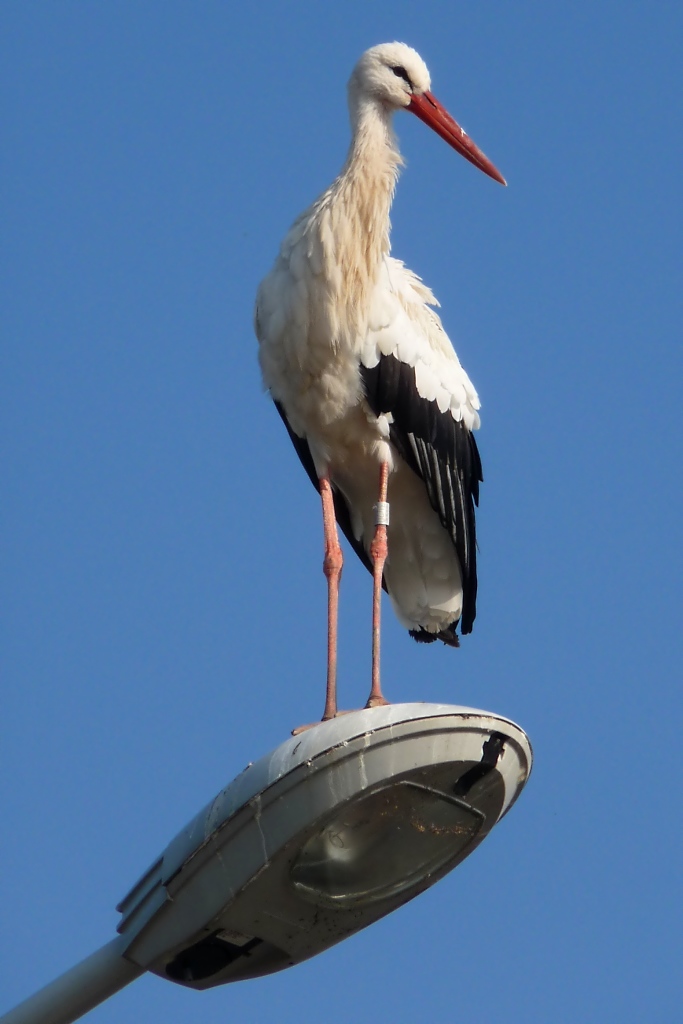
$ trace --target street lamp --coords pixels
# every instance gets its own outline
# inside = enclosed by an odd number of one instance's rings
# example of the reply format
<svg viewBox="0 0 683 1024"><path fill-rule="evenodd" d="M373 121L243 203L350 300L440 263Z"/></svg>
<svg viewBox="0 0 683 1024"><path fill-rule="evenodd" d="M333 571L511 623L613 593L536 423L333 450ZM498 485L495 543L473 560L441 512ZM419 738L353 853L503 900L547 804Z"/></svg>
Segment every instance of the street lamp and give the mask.
<svg viewBox="0 0 683 1024"><path fill-rule="evenodd" d="M455 867L478 846L520 794L531 769L531 748L525 733L511 721L490 713L451 705L401 704L353 712L316 726L286 742L258 762L250 765L183 829L120 903L119 937L1 1019L1 1024L68 1024L146 971L196 990L260 976L300 963L370 924L422 892Z"/></svg>

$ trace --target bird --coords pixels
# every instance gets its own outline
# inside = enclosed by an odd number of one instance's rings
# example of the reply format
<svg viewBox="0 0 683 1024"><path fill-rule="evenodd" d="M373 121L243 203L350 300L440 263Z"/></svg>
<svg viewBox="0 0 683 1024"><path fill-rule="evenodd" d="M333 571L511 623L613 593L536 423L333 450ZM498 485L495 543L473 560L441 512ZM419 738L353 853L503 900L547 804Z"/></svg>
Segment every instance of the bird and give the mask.
<svg viewBox="0 0 683 1024"><path fill-rule="evenodd" d="M386 705L380 678L380 614L382 589L386 590L398 620L416 641L459 646L458 632L470 634L475 619L477 587L475 515L483 473L474 432L480 424L478 395L458 358L435 309L438 304L431 290L390 251L390 210L402 160L393 126L393 114L403 110L415 115L472 164L504 186L506 180L431 92L430 72L417 51L402 42L390 42L367 49L355 65L347 87L352 136L347 158L337 178L295 221L282 242L273 266L258 288L254 318L262 378L301 461L322 501L324 544L323 570L327 580L328 618L326 694L323 721L337 716L337 614L343 557L337 527L373 576L371 689L366 708Z"/></svg>

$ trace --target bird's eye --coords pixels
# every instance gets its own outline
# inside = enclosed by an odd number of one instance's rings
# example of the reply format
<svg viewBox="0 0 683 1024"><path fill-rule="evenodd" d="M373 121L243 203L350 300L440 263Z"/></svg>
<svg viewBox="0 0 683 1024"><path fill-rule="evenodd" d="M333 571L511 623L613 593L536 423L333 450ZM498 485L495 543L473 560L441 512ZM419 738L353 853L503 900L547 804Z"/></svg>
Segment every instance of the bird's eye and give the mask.
<svg viewBox="0 0 683 1024"><path fill-rule="evenodd" d="M412 83L408 74L406 70L403 66L392 66L391 69L396 76L401 78L412 88Z"/></svg>

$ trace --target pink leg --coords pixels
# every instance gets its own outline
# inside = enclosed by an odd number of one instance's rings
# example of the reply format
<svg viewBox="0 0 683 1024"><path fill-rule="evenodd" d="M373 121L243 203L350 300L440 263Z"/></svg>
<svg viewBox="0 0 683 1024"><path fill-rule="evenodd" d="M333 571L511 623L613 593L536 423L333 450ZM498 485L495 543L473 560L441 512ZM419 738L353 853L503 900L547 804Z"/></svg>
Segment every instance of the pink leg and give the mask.
<svg viewBox="0 0 683 1024"><path fill-rule="evenodd" d="M388 703L382 695L380 681L380 626L382 581L384 567L388 552L387 541L387 531L388 513L387 496L389 467L387 462L382 462L380 468L379 503L377 507L378 513L377 517L378 523L370 550L373 563L373 611L372 634L372 682L371 691L366 707L374 707Z"/></svg>
<svg viewBox="0 0 683 1024"><path fill-rule="evenodd" d="M328 642L326 698L323 721L333 718L337 713L336 683L337 663L337 634L339 582L341 576L343 561L342 551L339 543L331 485L328 477L321 477L319 483L323 512L324 538L325 550L323 570L328 582Z"/></svg>

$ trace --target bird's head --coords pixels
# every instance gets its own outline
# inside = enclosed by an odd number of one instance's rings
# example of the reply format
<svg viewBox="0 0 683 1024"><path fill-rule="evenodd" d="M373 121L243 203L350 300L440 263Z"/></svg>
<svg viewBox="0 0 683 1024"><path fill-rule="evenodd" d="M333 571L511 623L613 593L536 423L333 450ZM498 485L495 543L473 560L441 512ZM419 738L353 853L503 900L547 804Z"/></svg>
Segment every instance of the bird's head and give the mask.
<svg viewBox="0 0 683 1024"><path fill-rule="evenodd" d="M430 91L430 75L425 63L415 50L400 41L373 46L363 54L356 65L349 81L349 98L352 111L364 103L375 103L392 113L396 110L405 109L416 115L459 153L485 173L502 184L506 184L505 179Z"/></svg>
<svg viewBox="0 0 683 1024"><path fill-rule="evenodd" d="M414 49L400 42L393 42L379 45L367 50L361 57L355 67L349 83L349 90L361 97L371 98L393 109L408 108L414 94L422 94L430 89L430 76L424 61Z"/></svg>

